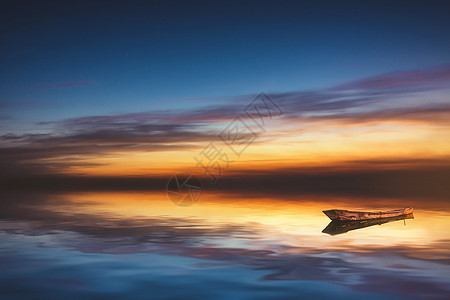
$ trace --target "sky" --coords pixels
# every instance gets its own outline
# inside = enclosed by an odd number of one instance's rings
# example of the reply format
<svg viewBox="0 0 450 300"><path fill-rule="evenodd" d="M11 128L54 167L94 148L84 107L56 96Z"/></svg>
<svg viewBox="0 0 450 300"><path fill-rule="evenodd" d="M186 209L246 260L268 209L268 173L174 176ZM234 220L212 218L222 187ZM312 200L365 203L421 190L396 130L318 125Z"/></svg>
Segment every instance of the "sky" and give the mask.
<svg viewBox="0 0 450 300"><path fill-rule="evenodd" d="M90 176L167 176L181 172L203 173L195 159L212 142L221 147L233 162L227 172L230 176L296 175L300 173L385 171L395 169L448 167L450 154L450 40L448 36L450 21L444 1L377 1L373 3L354 1L96 1L2 1L0 12L0 154L4 177L41 175ZM281 114L267 122L264 128L250 127L259 133L242 155L235 155L221 140L221 133L239 116L252 123L244 113L245 109L263 91L280 109Z"/></svg>

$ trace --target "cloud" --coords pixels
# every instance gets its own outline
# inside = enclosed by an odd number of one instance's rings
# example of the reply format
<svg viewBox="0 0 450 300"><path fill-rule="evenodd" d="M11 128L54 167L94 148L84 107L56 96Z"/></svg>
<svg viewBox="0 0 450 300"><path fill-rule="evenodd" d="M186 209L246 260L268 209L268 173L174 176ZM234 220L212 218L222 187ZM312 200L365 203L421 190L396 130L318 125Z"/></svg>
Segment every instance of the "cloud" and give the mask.
<svg viewBox="0 0 450 300"><path fill-rule="evenodd" d="M384 110L377 110L365 112L338 112L327 115L320 115L301 118L304 120L315 121L319 120L340 122L348 124L359 125L365 123L378 123L388 121L406 122L411 121L420 122L431 125L450 125L450 105L442 104L440 105L427 105L411 108L395 108Z"/></svg>
<svg viewBox="0 0 450 300"><path fill-rule="evenodd" d="M271 93L270 96L282 107L286 118L293 117L307 118L312 117L333 119L336 115L343 119L347 116L352 119L360 114L363 118L369 113L383 111L387 114L393 111L392 116L408 118L412 115L424 112L432 113L441 111L442 107L449 108L449 103L440 106L435 103L426 103L433 99L422 99L421 105L412 105L403 99L404 105L396 98L421 92L420 87L425 86L436 89L443 84L450 88L450 64L439 67L418 71L410 71L390 73L363 79L335 87L315 90L283 93ZM205 106L204 108L166 111L154 111L116 115L93 116L68 119L57 123L70 126L75 125L79 126L84 125L90 126L95 124L103 126L111 125L115 126L120 123L133 122L160 124L199 124L221 122L227 121L242 113L247 104L253 100L256 95L243 95L235 97L226 104L215 106ZM391 85L397 87L396 89L382 88L392 81ZM384 111L379 108L379 103L388 104L383 106ZM50 124L56 122L44 122L40 124Z"/></svg>
<svg viewBox="0 0 450 300"><path fill-rule="evenodd" d="M405 71L400 71L387 73L354 81L339 85L333 88L333 90L363 90L396 89L400 88L404 89L411 88L417 89L419 87L435 88L444 86L447 87L450 85L450 65L445 65L425 70Z"/></svg>
<svg viewBox="0 0 450 300"><path fill-rule="evenodd" d="M0 138L9 147L0 147L0 156L4 164L8 164L11 173L17 167L17 173L23 173L24 165L33 165L32 169L36 170L41 166L43 172L56 171L72 166L87 165L86 161L89 157L106 156L119 151L126 151L130 152L139 151L167 151L185 149L192 149L192 143L210 141L214 136L207 132L188 130L189 126L177 125L165 125L117 124L113 127L110 123L108 128L97 128L88 126L78 131L74 131L64 135L43 134L15 135L7 134ZM62 160L62 162L48 162L47 159Z"/></svg>
<svg viewBox="0 0 450 300"><path fill-rule="evenodd" d="M207 143L215 139L228 123L238 115L249 121L243 112L248 103L254 99L255 95L240 95L223 104L217 106L207 105L201 108L165 111L161 110L113 115L86 116L49 122L41 122L37 124L37 130L41 126L52 131L41 134L23 134L5 133L1 138L0 158L8 163L11 170L15 163L21 170L26 163L32 164L34 169L41 163L50 165L47 170L55 170L55 160L65 160L57 164L61 170L71 165L90 163L81 159L98 155L106 156L115 152L184 150L198 148L201 143ZM408 122L412 121L430 125L448 125L450 118L450 104L442 94L437 96L431 93L442 88L448 81L450 74L450 64L421 71L409 71L390 73L354 81L337 87L306 91L270 94L271 98L281 107L284 113L280 119L286 126L321 121L358 126L364 123L376 123L388 121ZM90 80L81 82L50 85L44 87L61 87L94 84ZM306 125L303 132L308 130Z"/></svg>

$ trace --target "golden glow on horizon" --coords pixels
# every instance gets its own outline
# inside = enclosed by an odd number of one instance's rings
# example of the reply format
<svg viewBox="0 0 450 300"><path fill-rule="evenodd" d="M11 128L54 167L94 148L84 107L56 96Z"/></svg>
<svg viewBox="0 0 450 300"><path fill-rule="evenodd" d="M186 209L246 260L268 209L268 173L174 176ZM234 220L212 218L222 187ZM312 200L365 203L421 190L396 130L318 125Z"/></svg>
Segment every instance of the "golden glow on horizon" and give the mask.
<svg viewBox="0 0 450 300"><path fill-rule="evenodd" d="M219 142L218 145L223 145L222 149L228 153L229 159L234 161L230 166L231 173L249 169L258 170L288 167L313 167L343 165L346 161L369 160L388 160L447 159L450 155L450 144L448 140L450 133L450 128L443 126L427 126L421 123L407 124L391 124L394 122L385 122L369 126L339 126L335 124L317 126L303 133L297 123L284 129L283 134L273 134L268 131L266 135L261 135L256 142L248 146L241 156L237 157L229 148ZM189 149L164 151L146 152L135 150L127 152L117 152L93 158L86 158L87 162L95 164L91 166L77 166L67 169L67 173L75 174L104 176L125 175L145 175L149 176L170 175L182 172L187 172L200 174L204 171L197 165L194 159L208 143L200 143Z"/></svg>

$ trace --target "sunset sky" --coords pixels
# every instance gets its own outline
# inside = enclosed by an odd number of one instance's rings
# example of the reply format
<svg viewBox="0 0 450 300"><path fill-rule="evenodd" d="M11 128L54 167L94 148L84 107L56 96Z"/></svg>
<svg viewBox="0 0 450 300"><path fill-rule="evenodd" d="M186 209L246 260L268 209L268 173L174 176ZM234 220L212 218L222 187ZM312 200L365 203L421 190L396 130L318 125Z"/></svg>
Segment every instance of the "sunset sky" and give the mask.
<svg viewBox="0 0 450 300"><path fill-rule="evenodd" d="M432 0L226 0L1 0L0 5L0 299L173 299L258 299L449 299L450 291L450 89L450 1ZM331 210L346 220L332 220Z"/></svg>
<svg viewBox="0 0 450 300"><path fill-rule="evenodd" d="M19 1L9 1L0 12L0 164L4 178L46 175L118 177L139 176L164 178L182 172L203 174L195 159L212 142L226 152L232 162L224 176L261 176L267 174L288 174L332 172L351 172L445 168L450 167L450 19L440 3L389 1L361 5L356 1L319 1L315 3L248 1L180 1L140 2L124 7L121 1L82 2L58 6L51 1L30 2L24 8ZM238 157L218 136L238 115L251 124L243 110L261 92L265 93L281 108L282 114L269 120L253 142Z"/></svg>

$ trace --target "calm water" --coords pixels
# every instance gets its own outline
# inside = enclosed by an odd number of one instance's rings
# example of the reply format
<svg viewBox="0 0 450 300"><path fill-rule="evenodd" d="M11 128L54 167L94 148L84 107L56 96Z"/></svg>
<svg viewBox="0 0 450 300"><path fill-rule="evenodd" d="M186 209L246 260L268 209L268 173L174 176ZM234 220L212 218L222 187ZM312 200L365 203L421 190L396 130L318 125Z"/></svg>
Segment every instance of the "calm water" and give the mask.
<svg viewBox="0 0 450 300"><path fill-rule="evenodd" d="M79 299L83 298L126 299L304 299L363 297L367 299L408 299L413 298L448 299L450 294L450 205L444 201L391 199L365 199L316 196L302 196L286 198L272 198L253 195L219 194L204 194L198 203L191 207L175 207L162 192L96 193L40 194L2 194L0 218L0 279L2 299ZM415 206L414 218L364 228L333 236L321 232L330 221L321 211L327 209L401 209L405 204Z"/></svg>

